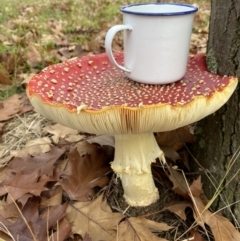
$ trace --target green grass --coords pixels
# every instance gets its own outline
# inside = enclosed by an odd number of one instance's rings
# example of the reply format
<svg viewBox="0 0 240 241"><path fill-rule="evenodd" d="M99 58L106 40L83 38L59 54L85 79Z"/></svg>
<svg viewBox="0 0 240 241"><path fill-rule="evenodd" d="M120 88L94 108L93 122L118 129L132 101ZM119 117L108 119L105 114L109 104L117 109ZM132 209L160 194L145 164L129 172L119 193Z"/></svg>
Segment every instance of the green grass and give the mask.
<svg viewBox="0 0 240 241"><path fill-rule="evenodd" d="M24 88L21 86L13 85L11 86L4 91L1 91L0 94L0 101L2 101L15 94L20 94L24 92Z"/></svg>

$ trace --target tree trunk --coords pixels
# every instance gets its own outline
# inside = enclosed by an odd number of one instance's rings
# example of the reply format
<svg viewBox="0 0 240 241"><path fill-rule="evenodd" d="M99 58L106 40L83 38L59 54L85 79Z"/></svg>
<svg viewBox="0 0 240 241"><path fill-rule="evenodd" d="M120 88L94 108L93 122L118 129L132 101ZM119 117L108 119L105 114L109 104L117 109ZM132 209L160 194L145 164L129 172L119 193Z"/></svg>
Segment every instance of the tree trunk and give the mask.
<svg viewBox="0 0 240 241"><path fill-rule="evenodd" d="M207 197L211 199L216 189L207 176L209 175L217 187L226 173L228 166L233 160L233 156L237 151L240 145L240 101L240 89L239 86L226 105L222 107L219 111L197 123L195 131L196 133L196 141L193 148L193 153L195 157L207 171L202 174L204 186L204 190ZM223 75L237 75L240 81L240 0L211 0L211 9L210 26L207 53L207 64L210 71ZM240 223L240 157L238 157L223 183L224 188L221 193L221 197L218 197L212 206L213 209L218 210L229 205L231 207L223 209L223 214L229 218L236 220Z"/></svg>

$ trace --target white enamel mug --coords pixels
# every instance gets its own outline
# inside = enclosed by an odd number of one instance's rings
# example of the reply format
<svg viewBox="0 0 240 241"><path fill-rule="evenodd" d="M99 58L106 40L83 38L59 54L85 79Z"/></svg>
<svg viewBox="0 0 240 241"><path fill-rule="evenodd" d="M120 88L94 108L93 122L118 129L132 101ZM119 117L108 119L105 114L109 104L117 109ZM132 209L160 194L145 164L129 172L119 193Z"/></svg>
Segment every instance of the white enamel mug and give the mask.
<svg viewBox="0 0 240 241"><path fill-rule="evenodd" d="M192 5L176 3L140 3L123 6L120 11L123 13L123 25L116 25L110 28L106 35L105 42L105 46L106 52L112 64L124 71L129 78L138 82L150 84L166 84L174 82L182 78L186 71L187 65L194 14L198 11L198 8ZM115 61L111 47L113 39L116 33L124 29L124 67Z"/></svg>

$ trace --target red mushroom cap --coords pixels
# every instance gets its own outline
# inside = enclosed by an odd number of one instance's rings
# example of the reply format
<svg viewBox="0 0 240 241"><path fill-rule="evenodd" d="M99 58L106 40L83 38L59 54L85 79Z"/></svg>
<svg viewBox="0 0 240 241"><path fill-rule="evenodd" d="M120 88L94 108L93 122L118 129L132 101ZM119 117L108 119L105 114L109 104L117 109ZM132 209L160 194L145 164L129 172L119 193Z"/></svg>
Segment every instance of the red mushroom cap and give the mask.
<svg viewBox="0 0 240 241"><path fill-rule="evenodd" d="M165 131L174 129L196 121L212 113L222 106L229 98L237 85L237 78L217 75L213 73L208 72L205 62L205 57L202 53L190 59L185 76L180 80L174 83L165 85L151 85L139 83L131 80L126 77L122 71L112 66L105 53L100 55L80 57L72 59L62 63L50 66L45 69L39 74L34 76L32 80L28 83L27 92L30 100L37 111L51 119L68 126L82 131L99 134L111 134L134 133ZM115 57L118 62L123 62L123 53L116 53Z"/></svg>

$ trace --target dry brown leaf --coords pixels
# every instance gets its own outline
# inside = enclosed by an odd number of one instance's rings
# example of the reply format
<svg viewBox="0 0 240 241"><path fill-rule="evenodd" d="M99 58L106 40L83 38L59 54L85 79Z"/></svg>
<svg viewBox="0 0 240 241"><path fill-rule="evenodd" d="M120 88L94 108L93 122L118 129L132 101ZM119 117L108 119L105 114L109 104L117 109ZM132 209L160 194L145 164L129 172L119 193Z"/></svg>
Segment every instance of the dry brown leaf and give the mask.
<svg viewBox="0 0 240 241"><path fill-rule="evenodd" d="M30 104L26 95L26 94L21 95L17 94L15 94L10 97L2 102L0 102L0 121L4 121L8 120L12 118L17 114L19 115L21 114L29 111L32 110L32 106Z"/></svg>
<svg viewBox="0 0 240 241"><path fill-rule="evenodd" d="M0 84L7 85L11 85L12 83L10 76L10 72L11 74L13 72L15 67L16 67L16 56L11 54L7 52L3 52L5 53L0 53Z"/></svg>
<svg viewBox="0 0 240 241"><path fill-rule="evenodd" d="M4 155L6 151L5 149L0 149L0 157L1 159Z"/></svg>
<svg viewBox="0 0 240 241"><path fill-rule="evenodd" d="M19 26L23 27L23 26L27 27L31 27L29 20L28 20L24 18L17 18L15 19L11 19L11 24L13 24L15 28L16 27L21 27Z"/></svg>
<svg viewBox="0 0 240 241"><path fill-rule="evenodd" d="M196 241L205 241L205 240L201 234L197 231L196 230L192 230L190 231L193 239L189 239L189 240Z"/></svg>
<svg viewBox="0 0 240 241"><path fill-rule="evenodd" d="M50 146L51 144L51 140L47 137L42 137L44 138L35 139L30 141L26 143L25 148L26 149L28 150L28 154L32 156L35 156L40 155L40 154L49 152L51 150Z"/></svg>
<svg viewBox="0 0 240 241"><path fill-rule="evenodd" d="M60 176L60 183L69 196L71 200L88 201L94 196L95 192L93 188L96 187L104 187L108 183L109 179L105 174L111 170L107 162L107 156L103 149L100 147L85 142L78 145L82 148L79 152L78 148L75 148L69 153L68 158L67 167L65 171Z"/></svg>
<svg viewBox="0 0 240 241"><path fill-rule="evenodd" d="M37 169L36 171L31 173L32 174L27 174L23 175L22 172L17 173L10 181L4 182L4 183L0 185L0 196L2 196L6 194L8 194L7 199L7 204L9 204L21 197L25 194L29 193L34 195L36 196L40 196L41 192L48 189L44 187L48 180L49 182L48 178L43 179L45 180L38 181L39 176L39 172Z"/></svg>
<svg viewBox="0 0 240 241"><path fill-rule="evenodd" d="M51 149L51 141L48 137L44 137L42 138L31 140L28 142L26 144L24 148L20 150L14 150L10 152L10 154L13 158L13 156L18 157L25 157L29 155L34 156L40 155L40 154L49 152Z"/></svg>
<svg viewBox="0 0 240 241"><path fill-rule="evenodd" d="M186 216L185 209L188 207L192 208L192 204L188 201L181 201L183 202L178 202L170 204L170 205L165 207L165 208L162 209L164 210L168 210L173 213L180 217L182 220L186 221L187 217Z"/></svg>
<svg viewBox="0 0 240 241"><path fill-rule="evenodd" d="M174 192L186 198L187 199L189 199L191 196L198 197L203 193L201 179L200 175L196 180L193 181L191 185L188 184L186 179L181 172L170 167L168 170L169 170L170 174L168 176L170 180L173 184L173 188L172 188Z"/></svg>
<svg viewBox="0 0 240 241"><path fill-rule="evenodd" d="M35 74L36 73L23 73L18 76L23 79L21 83L22 84L28 84L31 79L32 79Z"/></svg>
<svg viewBox="0 0 240 241"><path fill-rule="evenodd" d="M60 61L65 61L71 58L73 58L79 56L82 51L82 47L79 45L69 45L71 46L61 48L57 51L56 56Z"/></svg>
<svg viewBox="0 0 240 241"><path fill-rule="evenodd" d="M186 198L189 198L188 192L189 194L189 188L187 183L186 180L181 172L172 168L173 167L169 167L170 176L169 174L168 177L173 184L173 188L172 188L174 192Z"/></svg>
<svg viewBox="0 0 240 241"><path fill-rule="evenodd" d="M23 42L24 41L24 37L20 37L14 34L11 34L11 41L12 39L11 44L13 42L18 44Z"/></svg>
<svg viewBox="0 0 240 241"><path fill-rule="evenodd" d="M3 218L8 219L17 219L15 218L19 217L19 212L17 208L16 209L16 204L14 203L8 204L4 201L1 200L0 203L0 214Z"/></svg>
<svg viewBox="0 0 240 241"><path fill-rule="evenodd" d="M74 234L78 234L84 237L86 231L93 240L97 240L112 241L115 237L117 233L116 229L118 224L124 217L124 215L120 213L113 213L108 205L106 201L102 201L103 195L100 195L96 200L88 202L76 202L72 205L69 205L67 209L67 215L66 217L69 222L73 224L72 231Z"/></svg>
<svg viewBox="0 0 240 241"><path fill-rule="evenodd" d="M197 197L199 197L203 192L202 187L201 176L200 176L195 180L194 180L190 186L190 188L192 196Z"/></svg>
<svg viewBox="0 0 240 241"><path fill-rule="evenodd" d="M1 142L3 132L3 128L6 123L0 122L0 140ZM1 108L1 102L0 104L0 110ZM1 154L0 157L1 159Z"/></svg>
<svg viewBox="0 0 240 241"><path fill-rule="evenodd" d="M6 123L2 122L0 122L0 136L1 134L1 133L3 129L3 128ZM0 104L0 110L1 108L1 102Z"/></svg>
<svg viewBox="0 0 240 241"><path fill-rule="evenodd" d="M56 231L56 232L53 233L48 240L49 240L63 241L68 240L66 239L71 232L72 223L71 225L64 217L63 219L59 221L57 227L58 227ZM89 241L91 241L90 239Z"/></svg>
<svg viewBox="0 0 240 241"><path fill-rule="evenodd" d="M96 143L102 146L107 145L105 146L110 146L115 147L115 143L114 138L113 136L105 135L97 135L99 136L95 136L87 139L87 142L92 143Z"/></svg>
<svg viewBox="0 0 240 241"><path fill-rule="evenodd" d="M45 208L51 206L56 206L61 204L62 202L62 195L63 191L61 186L57 186L56 189L53 190L53 192L50 197L48 196L42 196L41 202L40 204L40 208ZM48 193L50 192L49 190Z"/></svg>
<svg viewBox="0 0 240 241"><path fill-rule="evenodd" d="M30 198L34 197L33 196L32 194L25 194L25 195L21 197L18 199L18 204L19 202L22 206L23 208L25 206L29 199Z"/></svg>
<svg viewBox="0 0 240 241"><path fill-rule="evenodd" d="M176 150L177 150L182 147L183 144L187 142L193 142L194 137L190 130L190 128L189 126L185 126L172 131L164 132L158 132L156 136L157 143L162 147L162 146L167 147L172 147Z"/></svg>
<svg viewBox="0 0 240 241"><path fill-rule="evenodd" d="M50 229L57 225L57 222L63 218L64 218L66 209L67 203L57 206L49 212L47 217L43 218L39 216L39 198L35 197L29 199L24 207L21 211L22 215L20 215L16 223L11 223L4 219L0 215L0 222L4 224L13 236L15 240L21 240L28 241L33 240L44 241L48 240L48 228ZM30 232L26 225L26 221L32 229L33 235ZM34 234L35 239L32 239ZM23 216L24 218L26 220L23 220Z"/></svg>
<svg viewBox="0 0 240 241"><path fill-rule="evenodd" d="M11 54L10 52L6 51L1 53L0 54L0 60L1 64L5 69L8 72L13 72L15 67L16 67L17 62L16 64L16 62L18 57L17 55L17 58L15 54Z"/></svg>
<svg viewBox="0 0 240 241"><path fill-rule="evenodd" d="M166 239L157 237L157 236L152 233L151 231L161 232L162 231L167 231L171 229L172 227L167 225L166 223L158 223L144 218L130 217L132 218L127 218L119 224L117 230L118 230L117 235L113 240L114 241L124 241L128 240L135 241L150 241L148 240L155 241L167 241Z"/></svg>
<svg viewBox="0 0 240 241"><path fill-rule="evenodd" d="M205 211L205 206L202 201L201 199L193 197L194 207L195 218L197 223L201 226L204 227L204 223L206 223L210 228L213 234L214 238L215 241L239 241L240 239L240 235L239 231L237 231L231 222L226 218L217 214L212 213L208 210L206 209Z"/></svg>
<svg viewBox="0 0 240 241"><path fill-rule="evenodd" d="M39 176L46 174L52 177L53 173L54 164L65 151L58 148L54 146L51 146L51 148L50 152L46 153L33 157L29 156L25 157L15 157L8 165L8 166L12 171L16 173L20 171L21 170L24 174L28 174L34 172L35 170L39 170Z"/></svg>
<svg viewBox="0 0 240 241"><path fill-rule="evenodd" d="M13 84L12 83L11 79L10 78L8 73L6 73L8 72L1 69L0 70L0 84L9 85Z"/></svg>
<svg viewBox="0 0 240 241"><path fill-rule="evenodd" d="M40 63L42 62L42 57L40 53L34 45L35 44L30 43L29 45L29 49L28 50L25 54L26 60L27 58L27 63L32 67L34 68L35 67Z"/></svg>
<svg viewBox="0 0 240 241"><path fill-rule="evenodd" d="M3 44L4 45L6 44L4 43L8 41L8 36L7 38L6 34L2 34L4 33L0 34L0 40Z"/></svg>
<svg viewBox="0 0 240 241"><path fill-rule="evenodd" d="M161 150L164 152L164 156L170 159L174 162L175 162L179 159L181 159L181 158L177 151L173 150L175 149L171 147L165 147L161 146Z"/></svg>
<svg viewBox="0 0 240 241"><path fill-rule="evenodd" d="M58 36L62 37L66 36L61 32L64 30L63 26L62 21L58 21L57 19L50 19L47 25L48 25L49 28L53 34Z"/></svg>
<svg viewBox="0 0 240 241"><path fill-rule="evenodd" d="M60 138L61 138L70 142L73 142L81 140L84 136L83 135L79 135L79 131L76 130L59 124L57 124L53 125L44 127L44 130L51 134L53 134L52 138L55 143L58 143Z"/></svg>
<svg viewBox="0 0 240 241"><path fill-rule="evenodd" d="M90 234L86 233L83 239L83 241L92 241L92 240L89 235Z"/></svg>
<svg viewBox="0 0 240 241"><path fill-rule="evenodd" d="M63 139L69 143L73 143L78 142L84 138L86 136L82 135L78 134L79 135L68 135Z"/></svg>

